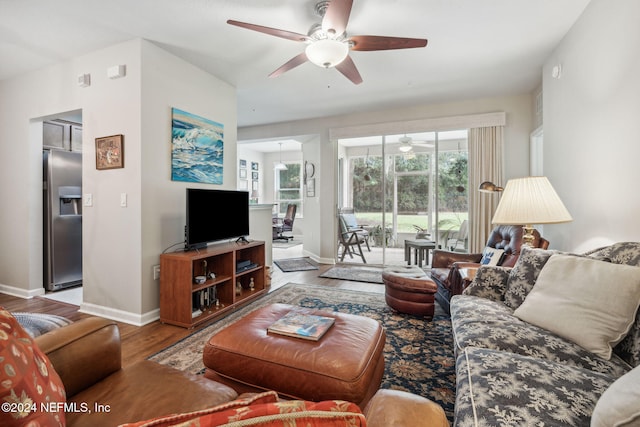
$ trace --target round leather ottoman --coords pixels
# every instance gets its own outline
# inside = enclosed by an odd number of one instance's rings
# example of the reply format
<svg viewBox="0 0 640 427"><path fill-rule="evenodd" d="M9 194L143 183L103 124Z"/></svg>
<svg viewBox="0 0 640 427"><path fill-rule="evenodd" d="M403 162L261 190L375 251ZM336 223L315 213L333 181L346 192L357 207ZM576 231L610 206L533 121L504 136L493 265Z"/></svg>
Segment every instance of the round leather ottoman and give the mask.
<svg viewBox="0 0 640 427"><path fill-rule="evenodd" d="M428 276L423 270L417 267L394 267L383 270L382 277L385 287L385 300L388 305L399 312L423 317L432 318L435 310L435 295L437 291L437 285Z"/></svg>
<svg viewBox="0 0 640 427"><path fill-rule="evenodd" d="M363 408L379 388L384 371L384 348L386 337L384 330L378 322L370 318L341 313L331 313L282 304L273 304L254 311L212 336L205 345L203 356L206 377L230 386L239 393L272 390L287 398L317 401L338 399L353 402ZM295 338L267 332L268 327L292 310L335 318L335 324L317 341Z"/></svg>

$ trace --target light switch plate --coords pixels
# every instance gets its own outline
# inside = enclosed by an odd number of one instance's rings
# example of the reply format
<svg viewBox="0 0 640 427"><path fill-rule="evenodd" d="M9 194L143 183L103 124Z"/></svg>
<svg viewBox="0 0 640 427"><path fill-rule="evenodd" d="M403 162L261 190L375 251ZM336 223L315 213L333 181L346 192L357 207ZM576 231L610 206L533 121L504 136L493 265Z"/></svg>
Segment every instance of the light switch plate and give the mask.
<svg viewBox="0 0 640 427"><path fill-rule="evenodd" d="M120 206L123 207L127 207L127 193L121 193L120 196Z"/></svg>
<svg viewBox="0 0 640 427"><path fill-rule="evenodd" d="M85 207L89 207L93 206L93 197L91 193L85 193L84 196L84 205Z"/></svg>

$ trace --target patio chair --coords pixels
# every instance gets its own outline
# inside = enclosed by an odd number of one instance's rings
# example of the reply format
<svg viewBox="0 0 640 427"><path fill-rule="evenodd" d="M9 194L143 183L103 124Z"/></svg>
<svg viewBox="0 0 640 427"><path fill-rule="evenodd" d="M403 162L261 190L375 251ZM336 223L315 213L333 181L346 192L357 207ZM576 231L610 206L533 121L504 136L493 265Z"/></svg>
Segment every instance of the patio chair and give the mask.
<svg viewBox="0 0 640 427"><path fill-rule="evenodd" d="M363 226L358 224L354 209L349 207L344 207L340 209L340 214L343 218L345 222L346 227L348 231L353 231L358 232L359 236L363 238L369 252L371 251L369 243L369 233Z"/></svg>
<svg viewBox="0 0 640 427"><path fill-rule="evenodd" d="M340 261L342 263L347 253L352 259L354 254L361 257L362 261L366 264L366 260L362 248L361 244L366 243L366 240L364 234L359 233L358 230L349 230L345 221L343 214L339 214L339 231L338 229L339 245L342 247L342 251ZM357 253L351 247L357 247Z"/></svg>

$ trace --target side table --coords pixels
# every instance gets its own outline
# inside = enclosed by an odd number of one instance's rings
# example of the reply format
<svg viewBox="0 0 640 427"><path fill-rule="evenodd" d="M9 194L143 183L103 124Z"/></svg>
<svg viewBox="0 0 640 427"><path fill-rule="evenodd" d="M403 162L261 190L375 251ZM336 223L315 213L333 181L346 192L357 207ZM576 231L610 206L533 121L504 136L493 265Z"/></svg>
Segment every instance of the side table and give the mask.
<svg viewBox="0 0 640 427"><path fill-rule="evenodd" d="M436 242L430 240L422 239L416 239L414 240L405 240L405 261L407 261L408 265L411 265L411 249L413 249L415 254L414 259L418 267L422 267L423 260L427 265L429 258L429 250L436 248Z"/></svg>

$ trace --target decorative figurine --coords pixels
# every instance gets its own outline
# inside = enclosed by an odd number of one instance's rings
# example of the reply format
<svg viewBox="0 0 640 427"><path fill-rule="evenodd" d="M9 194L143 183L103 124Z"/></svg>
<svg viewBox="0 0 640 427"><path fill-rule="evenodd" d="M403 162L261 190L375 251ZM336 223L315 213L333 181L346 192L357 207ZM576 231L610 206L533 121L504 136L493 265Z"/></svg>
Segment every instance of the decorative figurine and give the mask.
<svg viewBox="0 0 640 427"><path fill-rule="evenodd" d="M236 295L241 295L242 291L242 286L240 282L241 281L237 281L236 286Z"/></svg>
<svg viewBox="0 0 640 427"><path fill-rule="evenodd" d="M253 277L250 279L249 288L252 291L254 291L255 287L254 279Z"/></svg>

